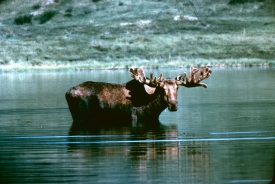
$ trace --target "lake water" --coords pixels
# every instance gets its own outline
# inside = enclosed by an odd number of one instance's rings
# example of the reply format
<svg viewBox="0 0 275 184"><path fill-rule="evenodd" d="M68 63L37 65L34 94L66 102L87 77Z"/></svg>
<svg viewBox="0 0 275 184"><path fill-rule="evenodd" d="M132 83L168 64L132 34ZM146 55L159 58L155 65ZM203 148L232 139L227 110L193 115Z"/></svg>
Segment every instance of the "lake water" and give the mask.
<svg viewBox="0 0 275 184"><path fill-rule="evenodd" d="M102 129L95 133L71 136L68 134L72 121L65 98L65 93L69 88L85 81L102 81L114 83L123 83L131 80L130 74L127 70L87 71L25 72L0 73L0 183L212 183L270 183L274 174L275 138L275 68L269 67L265 68L257 67L253 68L212 68L212 76L204 81L208 85L208 89L200 88L187 88L181 87L178 94L179 108L178 112L170 112L166 109L161 115L160 120L162 124L158 127L144 128L119 127ZM158 70L148 69L146 73L152 72L156 75L163 71L164 77L175 77L188 69L162 69Z"/></svg>

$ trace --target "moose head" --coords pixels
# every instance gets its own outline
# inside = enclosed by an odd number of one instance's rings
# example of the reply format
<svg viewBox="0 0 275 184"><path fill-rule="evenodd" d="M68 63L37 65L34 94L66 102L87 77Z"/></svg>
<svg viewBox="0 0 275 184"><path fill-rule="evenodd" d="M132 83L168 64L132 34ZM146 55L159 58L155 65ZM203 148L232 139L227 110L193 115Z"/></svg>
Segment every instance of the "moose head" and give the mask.
<svg viewBox="0 0 275 184"><path fill-rule="evenodd" d="M150 74L150 78L146 78L144 71L142 68L130 68L131 76L136 80L143 84L145 89L148 94L153 94L155 91L157 87L162 89L162 91L163 97L168 106L168 110L171 111L176 111L178 110L177 105L177 93L179 86L192 87L201 86L207 89L207 85L203 83L199 83L203 80L207 78L211 75L212 71L210 70L206 67L202 67L199 69L194 68L196 67L191 67L190 70L190 77L185 73L182 75L178 75L175 79L169 78L162 79L162 72L158 78L154 77L154 79L152 73Z"/></svg>

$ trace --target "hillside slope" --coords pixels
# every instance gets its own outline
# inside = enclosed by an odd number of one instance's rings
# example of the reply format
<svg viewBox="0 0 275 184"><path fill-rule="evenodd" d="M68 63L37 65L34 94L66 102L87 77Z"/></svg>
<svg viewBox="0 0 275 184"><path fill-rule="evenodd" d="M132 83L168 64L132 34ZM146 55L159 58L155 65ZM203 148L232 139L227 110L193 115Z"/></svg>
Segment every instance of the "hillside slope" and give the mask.
<svg viewBox="0 0 275 184"><path fill-rule="evenodd" d="M270 65L275 63L275 4L272 0L260 1L238 1L218 0L214 1L208 0L177 0L173 1L167 0L153 0L147 1L139 0L135 1L131 0L35 0L25 4L20 0L1 0L0 5L0 70L50 69L97 69L126 68L130 66L157 67L184 67L192 65L228 66L249 65Z"/></svg>

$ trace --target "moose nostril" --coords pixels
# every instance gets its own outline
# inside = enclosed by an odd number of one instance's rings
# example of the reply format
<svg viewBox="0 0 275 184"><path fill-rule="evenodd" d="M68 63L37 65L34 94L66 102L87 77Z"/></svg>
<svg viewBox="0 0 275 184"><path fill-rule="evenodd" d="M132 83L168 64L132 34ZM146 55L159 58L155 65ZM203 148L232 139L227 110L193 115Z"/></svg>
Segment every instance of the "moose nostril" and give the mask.
<svg viewBox="0 0 275 184"><path fill-rule="evenodd" d="M177 105L173 104L169 104L168 109L170 111L177 111L178 110Z"/></svg>

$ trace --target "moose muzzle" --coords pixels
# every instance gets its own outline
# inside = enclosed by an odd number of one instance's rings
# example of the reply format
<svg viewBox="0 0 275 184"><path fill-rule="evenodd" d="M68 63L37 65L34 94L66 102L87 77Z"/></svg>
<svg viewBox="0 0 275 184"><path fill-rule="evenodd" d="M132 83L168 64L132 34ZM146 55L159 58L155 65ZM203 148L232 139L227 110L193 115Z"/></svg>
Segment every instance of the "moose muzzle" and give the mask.
<svg viewBox="0 0 275 184"><path fill-rule="evenodd" d="M168 102L168 110L171 111L177 111L178 109L177 105L177 101L170 101L172 102Z"/></svg>

